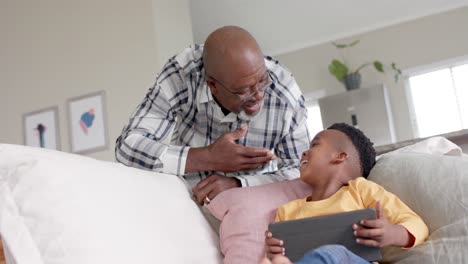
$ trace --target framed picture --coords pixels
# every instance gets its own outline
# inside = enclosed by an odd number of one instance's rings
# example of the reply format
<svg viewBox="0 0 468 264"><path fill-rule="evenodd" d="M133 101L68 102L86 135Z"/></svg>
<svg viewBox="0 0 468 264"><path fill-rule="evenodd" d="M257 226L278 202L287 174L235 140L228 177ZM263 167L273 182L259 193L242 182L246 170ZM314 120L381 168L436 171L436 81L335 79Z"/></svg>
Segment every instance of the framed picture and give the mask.
<svg viewBox="0 0 468 264"><path fill-rule="evenodd" d="M28 146L60 150L59 128L58 123L58 106L48 108L23 114L23 128L24 144Z"/></svg>
<svg viewBox="0 0 468 264"><path fill-rule="evenodd" d="M69 124L71 152L81 154L85 154L107 149L108 145L106 108L105 103L105 92L102 91L74 98L68 99Z"/></svg>

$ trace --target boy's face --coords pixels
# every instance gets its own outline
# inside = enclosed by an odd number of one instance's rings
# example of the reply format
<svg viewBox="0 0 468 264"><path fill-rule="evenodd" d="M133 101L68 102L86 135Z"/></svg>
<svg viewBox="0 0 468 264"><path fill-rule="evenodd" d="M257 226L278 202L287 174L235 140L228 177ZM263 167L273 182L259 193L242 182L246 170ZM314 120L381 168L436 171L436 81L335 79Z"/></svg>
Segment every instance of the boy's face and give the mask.
<svg viewBox="0 0 468 264"><path fill-rule="evenodd" d="M317 181L325 181L330 171L332 164L336 157L340 152L337 146L338 146L339 141L343 139L340 131L334 130L324 130L316 135L312 141L311 141L309 150L305 151L302 155L300 166L301 180L307 184L317 183Z"/></svg>

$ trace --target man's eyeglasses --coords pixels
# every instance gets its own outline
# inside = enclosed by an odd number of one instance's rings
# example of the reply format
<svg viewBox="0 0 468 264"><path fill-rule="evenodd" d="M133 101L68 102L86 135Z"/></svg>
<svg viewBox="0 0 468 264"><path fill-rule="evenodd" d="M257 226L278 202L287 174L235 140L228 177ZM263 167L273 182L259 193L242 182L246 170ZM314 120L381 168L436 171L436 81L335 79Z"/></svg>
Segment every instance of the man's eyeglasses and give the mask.
<svg viewBox="0 0 468 264"><path fill-rule="evenodd" d="M260 87L260 88L251 93L247 94L242 94L234 92L229 89L219 81L215 78L207 73L207 77L208 76L218 83L227 91L230 93L243 103L249 101L258 93L262 93L272 84L272 80L268 72L266 70L265 74L259 82L258 82L253 86L251 87L257 88L255 87Z"/></svg>

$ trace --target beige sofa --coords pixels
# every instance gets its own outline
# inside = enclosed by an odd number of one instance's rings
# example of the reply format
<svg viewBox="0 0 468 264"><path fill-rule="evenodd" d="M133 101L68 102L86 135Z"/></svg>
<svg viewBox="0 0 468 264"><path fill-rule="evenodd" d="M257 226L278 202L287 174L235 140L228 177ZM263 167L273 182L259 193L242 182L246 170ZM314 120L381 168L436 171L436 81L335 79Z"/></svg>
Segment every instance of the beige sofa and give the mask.
<svg viewBox="0 0 468 264"><path fill-rule="evenodd" d="M116 163L99 161L94 159L56 151L38 149L15 145L0 144L0 233L5 247L8 264L82 263L222 263L218 236L208 223L199 207L194 203L184 182L175 176L133 169ZM430 237L424 244L410 251L391 249L384 251L385 260L401 263L464 263L468 257L468 158L464 156L452 156L408 152L385 155L379 159L376 167L372 170L370 178L398 195L424 219L430 228Z"/></svg>

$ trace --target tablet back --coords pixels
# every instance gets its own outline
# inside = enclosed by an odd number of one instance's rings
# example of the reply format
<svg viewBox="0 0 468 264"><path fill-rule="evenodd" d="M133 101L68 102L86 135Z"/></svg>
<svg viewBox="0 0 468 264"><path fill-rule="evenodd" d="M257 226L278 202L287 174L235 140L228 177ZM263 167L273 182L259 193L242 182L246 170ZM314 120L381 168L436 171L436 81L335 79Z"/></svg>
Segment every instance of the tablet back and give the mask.
<svg viewBox="0 0 468 264"><path fill-rule="evenodd" d="M376 210L372 208L328 215L274 223L269 225L269 229L273 236L284 241L286 256L293 262L298 260L307 252L320 246L330 244L340 244L344 246L354 253L369 261L378 261L381 257L379 248L361 245L356 243L356 238L353 233L352 224L359 223L360 220L367 219L376 219Z"/></svg>

